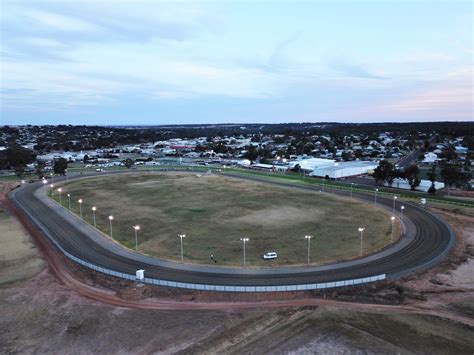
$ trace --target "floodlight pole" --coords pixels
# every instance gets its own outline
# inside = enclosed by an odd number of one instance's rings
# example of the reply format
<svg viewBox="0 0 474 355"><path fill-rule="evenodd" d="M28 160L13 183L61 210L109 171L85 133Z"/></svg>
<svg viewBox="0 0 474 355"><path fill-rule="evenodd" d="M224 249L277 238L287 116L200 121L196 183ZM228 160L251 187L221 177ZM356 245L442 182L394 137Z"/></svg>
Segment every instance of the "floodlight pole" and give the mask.
<svg viewBox="0 0 474 355"><path fill-rule="evenodd" d="M363 252L363 231L366 229L361 227L357 229L360 233L360 256L362 256Z"/></svg>
<svg viewBox="0 0 474 355"><path fill-rule="evenodd" d="M353 197L353 187L354 183L351 183L350 195L350 199L354 198Z"/></svg>
<svg viewBox="0 0 474 355"><path fill-rule="evenodd" d="M374 205L377 206L377 194L379 190L378 189L377 187L374 192Z"/></svg>
<svg viewBox="0 0 474 355"><path fill-rule="evenodd" d="M184 263L183 248L183 238L187 237L186 236L185 234L181 234L177 236L181 237L180 238L181 255L181 263Z"/></svg>
<svg viewBox="0 0 474 355"><path fill-rule="evenodd" d="M249 238L242 238L239 240L243 241L243 267L246 268L246 242L249 241Z"/></svg>
<svg viewBox="0 0 474 355"><path fill-rule="evenodd" d="M309 267L310 264L310 254L311 246L310 248L311 243L311 239L314 237L310 235L306 235L305 238L305 240L306 238L308 242L307 259L307 263Z"/></svg>
<svg viewBox="0 0 474 355"><path fill-rule="evenodd" d="M94 205L92 208L93 216L93 220L94 226L96 229L96 208Z"/></svg>
<svg viewBox="0 0 474 355"><path fill-rule="evenodd" d="M403 212L405 208L405 207L403 204L400 209L400 221L402 221L403 217Z"/></svg>
<svg viewBox="0 0 474 355"><path fill-rule="evenodd" d="M393 244L394 234L394 224L395 218L393 215L391 218L391 241Z"/></svg>
<svg viewBox="0 0 474 355"><path fill-rule="evenodd" d="M397 198L397 196L394 196L393 198L393 202L392 215L396 214L395 213L395 206Z"/></svg>
<svg viewBox="0 0 474 355"><path fill-rule="evenodd" d="M138 230L141 228L139 227L141 226L137 225L133 227L135 232L136 251L138 251Z"/></svg>
<svg viewBox="0 0 474 355"><path fill-rule="evenodd" d="M110 233L110 237L113 238L112 220L115 218L111 215L107 218L109 219Z"/></svg>
<svg viewBox="0 0 474 355"><path fill-rule="evenodd" d="M80 209L80 215L81 219L83 219L82 206L83 201L84 200L80 199L78 201Z"/></svg>
<svg viewBox="0 0 474 355"><path fill-rule="evenodd" d="M59 200L61 207L62 205L62 188L58 188L59 196Z"/></svg>
<svg viewBox="0 0 474 355"><path fill-rule="evenodd" d="M68 199L68 203L69 211L71 211L71 195L69 192L67 195Z"/></svg>

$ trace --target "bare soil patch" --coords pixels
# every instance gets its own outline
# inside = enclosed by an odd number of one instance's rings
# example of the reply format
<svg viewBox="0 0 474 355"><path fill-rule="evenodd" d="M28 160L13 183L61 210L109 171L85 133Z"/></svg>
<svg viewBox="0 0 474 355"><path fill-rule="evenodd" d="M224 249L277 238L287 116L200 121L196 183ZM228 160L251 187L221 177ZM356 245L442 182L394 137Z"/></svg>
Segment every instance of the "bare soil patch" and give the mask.
<svg viewBox="0 0 474 355"><path fill-rule="evenodd" d="M45 263L29 236L20 224L5 208L2 203L2 199L0 199L0 285L28 278L40 272L45 267ZM6 191L9 186L4 186L0 182L0 191Z"/></svg>

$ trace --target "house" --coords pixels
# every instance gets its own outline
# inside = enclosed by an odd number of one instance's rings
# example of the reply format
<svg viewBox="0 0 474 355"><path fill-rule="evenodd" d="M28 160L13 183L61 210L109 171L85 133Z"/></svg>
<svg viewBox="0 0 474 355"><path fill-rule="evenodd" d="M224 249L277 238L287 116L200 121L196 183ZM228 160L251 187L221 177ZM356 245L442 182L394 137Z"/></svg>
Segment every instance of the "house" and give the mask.
<svg viewBox="0 0 474 355"><path fill-rule="evenodd" d="M424 160L423 158L422 163L425 163L432 164L438 161L439 159L436 153L432 152L427 152L429 153L424 154Z"/></svg>

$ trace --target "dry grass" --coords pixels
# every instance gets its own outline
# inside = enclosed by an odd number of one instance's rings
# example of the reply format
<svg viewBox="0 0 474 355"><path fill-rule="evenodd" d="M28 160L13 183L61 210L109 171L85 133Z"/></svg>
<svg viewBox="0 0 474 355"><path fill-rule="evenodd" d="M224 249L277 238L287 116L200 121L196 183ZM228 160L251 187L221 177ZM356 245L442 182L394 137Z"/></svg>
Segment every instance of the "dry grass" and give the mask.
<svg viewBox="0 0 474 355"><path fill-rule="evenodd" d="M304 236L310 234L315 236L312 242L312 261L324 262L351 258L359 254L359 235L356 229L361 226L366 227L364 234L364 253L373 252L390 242L391 228L388 214L368 204L314 192L304 191L234 178L212 175L201 175L178 173L154 173L129 176L113 176L70 183L63 188L63 205L67 207L65 193L70 192L73 197L73 212L78 213L77 199L82 197L84 218L92 224L92 205L97 206L97 226L107 234L109 229L107 215L114 215L114 238L132 249L135 243L132 225L138 224L142 227L139 233L139 248L142 252L168 259L178 259L180 254L178 234L187 234L184 241L186 261L196 263L211 263L210 254L214 255L219 265L241 265L242 247L241 237L250 237L247 247L247 260L250 266L268 266L302 264L306 262L307 245ZM279 254L278 260L267 262L261 261L261 253L274 250Z"/></svg>
<svg viewBox="0 0 474 355"><path fill-rule="evenodd" d="M39 256L38 251L32 242L29 236L24 230L16 219L7 212L4 207L0 203L0 241L1 245L0 250L0 285L28 278L40 272L45 266L43 259ZM3 189L0 183L0 191Z"/></svg>

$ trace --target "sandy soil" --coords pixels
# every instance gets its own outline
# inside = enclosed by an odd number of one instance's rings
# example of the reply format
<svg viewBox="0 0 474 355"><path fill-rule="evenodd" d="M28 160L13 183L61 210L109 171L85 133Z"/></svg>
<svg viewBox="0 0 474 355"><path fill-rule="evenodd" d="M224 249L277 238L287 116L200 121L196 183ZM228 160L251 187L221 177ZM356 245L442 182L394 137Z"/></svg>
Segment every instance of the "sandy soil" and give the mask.
<svg viewBox="0 0 474 355"><path fill-rule="evenodd" d="M453 351L457 354L469 353L474 345L471 337L473 328L459 322L444 319L436 316L384 310L368 306L358 309L356 304L351 308L334 305L287 307L268 309L264 307L247 310L232 309L226 310L148 310L119 307L89 300L59 284L46 269L37 276L8 288L0 288L0 353L20 352L91 353L291 353L311 352L336 353L401 353L414 352L445 353Z"/></svg>
<svg viewBox="0 0 474 355"><path fill-rule="evenodd" d="M26 232L20 224L4 207L0 202L0 242L1 246L0 251L0 285L11 282L28 278L40 272L45 266L45 262L40 256L37 249ZM0 182L0 191L3 191L4 187Z"/></svg>

